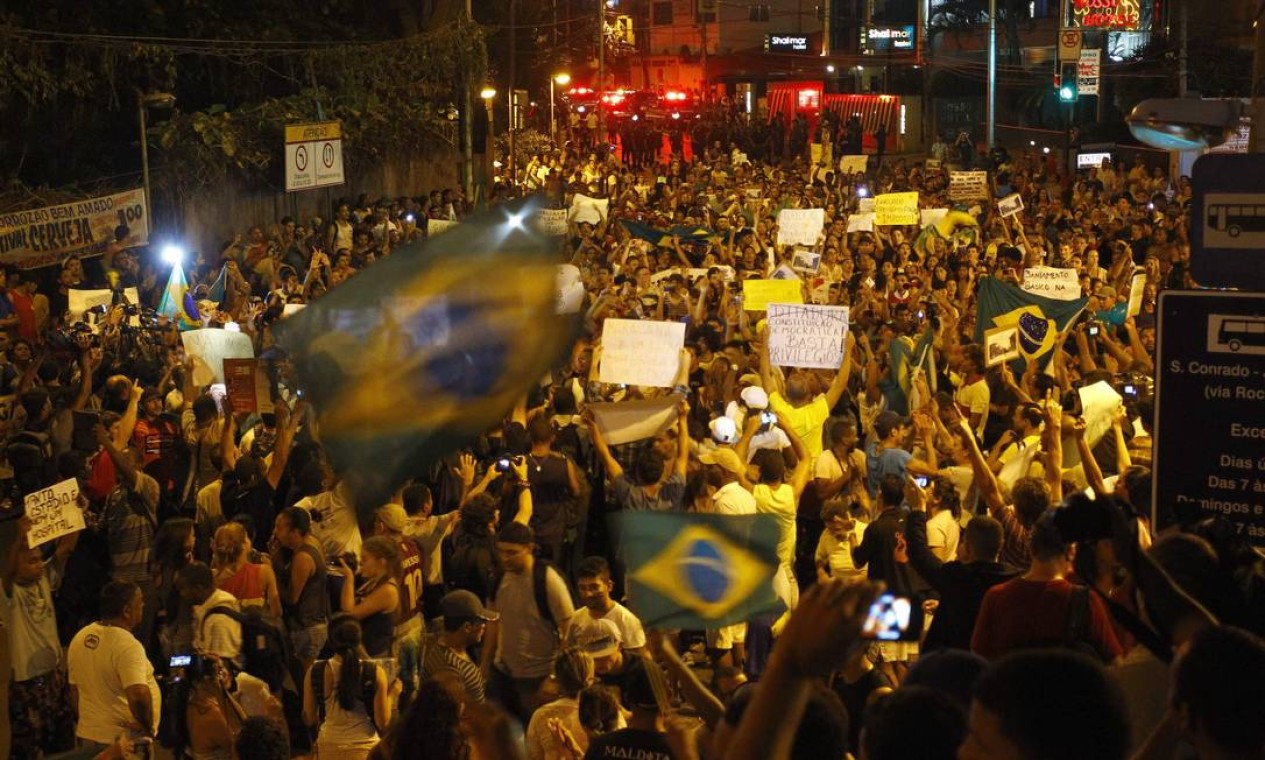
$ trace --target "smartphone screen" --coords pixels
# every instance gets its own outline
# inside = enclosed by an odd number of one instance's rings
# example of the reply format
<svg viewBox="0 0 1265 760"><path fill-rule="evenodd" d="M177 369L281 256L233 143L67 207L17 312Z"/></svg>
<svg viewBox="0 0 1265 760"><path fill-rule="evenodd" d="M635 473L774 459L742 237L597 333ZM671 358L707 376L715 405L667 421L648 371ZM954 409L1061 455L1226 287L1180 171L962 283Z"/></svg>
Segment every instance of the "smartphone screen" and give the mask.
<svg viewBox="0 0 1265 760"><path fill-rule="evenodd" d="M925 476L915 476L913 479L916 484L921 488L926 488L929 484L929 478Z"/></svg>
<svg viewBox="0 0 1265 760"><path fill-rule="evenodd" d="M862 637L883 641L917 640L918 633L914 618L913 602L908 598L886 593L879 596L871 606L861 632Z"/></svg>

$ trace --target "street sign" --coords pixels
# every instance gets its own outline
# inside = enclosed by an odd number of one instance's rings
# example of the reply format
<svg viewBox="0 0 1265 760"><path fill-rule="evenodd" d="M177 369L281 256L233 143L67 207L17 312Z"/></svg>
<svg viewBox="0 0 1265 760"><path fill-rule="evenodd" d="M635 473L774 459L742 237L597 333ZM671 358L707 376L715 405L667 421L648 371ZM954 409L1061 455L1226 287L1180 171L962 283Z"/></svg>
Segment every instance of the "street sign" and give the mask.
<svg viewBox="0 0 1265 760"><path fill-rule="evenodd" d="M1079 60L1082 44L1082 33L1077 30L1065 30L1060 31L1058 49L1058 56L1057 60L1059 63L1068 62L1076 62Z"/></svg>
<svg viewBox="0 0 1265 760"><path fill-rule="evenodd" d="M299 191L345 184L342 155L341 125L338 121L288 125L285 128L286 176L285 185L287 191Z"/></svg>
<svg viewBox="0 0 1265 760"><path fill-rule="evenodd" d="M1090 50L1082 49L1079 54L1077 69L1077 90L1080 95L1098 95L1099 85L1101 62L1101 50L1096 49Z"/></svg>
<svg viewBox="0 0 1265 760"><path fill-rule="evenodd" d="M1154 527L1162 528L1161 514L1176 516L1183 521L1223 515L1233 523L1240 536L1257 545L1265 545L1265 293L1201 291L1162 291L1159 297L1152 498Z"/></svg>
<svg viewBox="0 0 1265 760"><path fill-rule="evenodd" d="M1197 159L1192 170L1192 199L1190 215L1191 257L1191 274L1200 286L1265 291L1265 154L1207 154Z"/></svg>

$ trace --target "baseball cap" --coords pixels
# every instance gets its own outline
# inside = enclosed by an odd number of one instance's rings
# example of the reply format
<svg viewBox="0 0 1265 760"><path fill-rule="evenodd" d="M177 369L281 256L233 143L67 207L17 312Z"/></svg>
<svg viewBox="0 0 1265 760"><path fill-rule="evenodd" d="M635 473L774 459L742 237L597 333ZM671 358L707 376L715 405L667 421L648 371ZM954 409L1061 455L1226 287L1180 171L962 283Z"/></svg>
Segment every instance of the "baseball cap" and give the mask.
<svg viewBox="0 0 1265 760"><path fill-rule="evenodd" d="M705 465L717 465L735 474L743 473L746 469L739 456L734 450L726 448L719 448L711 451L707 451L699 455L699 460Z"/></svg>
<svg viewBox="0 0 1265 760"><path fill-rule="evenodd" d="M740 397L743 402L749 409L758 410L763 410L767 408L769 403L769 398L767 393L763 388L756 386L751 386L741 390Z"/></svg>
<svg viewBox="0 0 1265 760"><path fill-rule="evenodd" d="M376 515L390 531L398 533L403 531L407 524L408 520L407 514L401 505L392 503L381 507L377 510Z"/></svg>
<svg viewBox="0 0 1265 760"><path fill-rule="evenodd" d="M709 423L709 430L713 439L718 443L725 444L732 444L736 442L738 437L736 423L730 418L726 416L722 416L712 419Z"/></svg>
<svg viewBox="0 0 1265 760"><path fill-rule="evenodd" d="M901 425L907 424L908 420L895 412L889 410L881 412L876 419L874 423L874 432L881 438L886 438L897 427Z"/></svg>
<svg viewBox="0 0 1265 760"><path fill-rule="evenodd" d="M499 614L484 607L476 595L466 590L453 590L440 599L440 605L441 615L447 619L478 619L488 621L493 621L499 619Z"/></svg>
<svg viewBox="0 0 1265 760"><path fill-rule="evenodd" d="M521 523L515 522L510 522L501 529L497 536L497 542L529 546L535 544L534 533L530 527Z"/></svg>
<svg viewBox="0 0 1265 760"><path fill-rule="evenodd" d="M746 386L761 386L761 380L759 375L754 373L746 373L739 377L738 380L739 384Z"/></svg>
<svg viewBox="0 0 1265 760"><path fill-rule="evenodd" d="M613 621L604 618L591 621L579 627L572 635L573 642L593 658L599 658L613 655L620 650L622 643L622 637L618 627Z"/></svg>

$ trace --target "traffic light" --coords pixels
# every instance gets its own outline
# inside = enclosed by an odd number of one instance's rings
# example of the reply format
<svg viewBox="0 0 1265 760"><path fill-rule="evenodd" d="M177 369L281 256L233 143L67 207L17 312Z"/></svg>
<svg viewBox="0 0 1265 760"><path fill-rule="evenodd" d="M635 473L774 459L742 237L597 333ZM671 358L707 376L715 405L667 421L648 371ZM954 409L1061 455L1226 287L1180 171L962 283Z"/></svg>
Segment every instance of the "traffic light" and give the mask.
<svg viewBox="0 0 1265 760"><path fill-rule="evenodd" d="M1055 87L1061 102L1070 103L1076 102L1078 98L1077 83L1077 63L1061 64L1061 71L1055 76Z"/></svg>

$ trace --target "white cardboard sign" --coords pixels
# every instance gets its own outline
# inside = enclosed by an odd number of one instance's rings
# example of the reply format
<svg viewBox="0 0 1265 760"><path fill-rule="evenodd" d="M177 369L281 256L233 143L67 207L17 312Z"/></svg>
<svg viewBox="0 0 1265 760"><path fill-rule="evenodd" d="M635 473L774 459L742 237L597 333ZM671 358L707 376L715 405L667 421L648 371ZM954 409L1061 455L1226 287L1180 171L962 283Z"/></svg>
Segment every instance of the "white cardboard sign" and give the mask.
<svg viewBox="0 0 1265 760"><path fill-rule="evenodd" d="M185 351L194 360L193 378L195 386L202 386L214 383L225 383L223 359L245 359L254 358L253 346L249 335L239 332L222 329L209 328L182 332L181 338Z"/></svg>
<svg viewBox="0 0 1265 760"><path fill-rule="evenodd" d="M1077 270L1068 268L1038 267L1029 267L1024 270L1024 279L1021 289L1031 294L1064 301L1075 300L1081 297L1081 290Z"/></svg>
<svg viewBox="0 0 1265 760"><path fill-rule="evenodd" d="M1015 193L997 201L998 211L1002 217L1008 217L1019 213L1024 208L1021 194Z"/></svg>
<svg viewBox="0 0 1265 760"><path fill-rule="evenodd" d="M950 200L972 200L985 199L989 198L988 181L988 173L984 171L952 171L950 175L949 196Z"/></svg>
<svg viewBox="0 0 1265 760"><path fill-rule="evenodd" d="M680 363L680 351L684 344L685 324L680 322L612 319L606 319L603 324L599 377L600 382L655 387L671 387L678 374Z"/></svg>
<svg viewBox="0 0 1265 760"><path fill-rule="evenodd" d="M777 366L836 369L840 366L849 325L849 307L784 304L777 303L768 306L768 347L770 363Z"/></svg>
<svg viewBox="0 0 1265 760"><path fill-rule="evenodd" d="M801 245L812 246L816 244L824 226L824 209L783 209L778 216L778 231L777 242L778 246L789 245Z"/></svg>
<svg viewBox="0 0 1265 760"><path fill-rule="evenodd" d="M27 534L28 546L35 547L68 534L83 530L86 527L82 509L78 506L79 487L76 479L71 478L30 494L24 498L24 511L31 524Z"/></svg>

